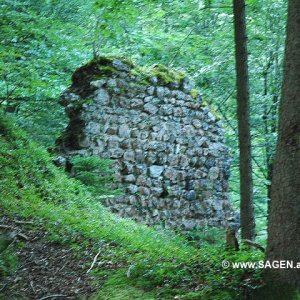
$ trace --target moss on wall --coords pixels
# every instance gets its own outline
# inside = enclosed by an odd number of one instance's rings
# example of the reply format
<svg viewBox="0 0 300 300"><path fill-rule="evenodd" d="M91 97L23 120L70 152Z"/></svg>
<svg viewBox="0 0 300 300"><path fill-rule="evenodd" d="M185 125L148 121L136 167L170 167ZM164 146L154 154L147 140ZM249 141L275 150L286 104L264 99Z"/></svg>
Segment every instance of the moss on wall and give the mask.
<svg viewBox="0 0 300 300"><path fill-rule="evenodd" d="M148 67L140 67L136 66L133 62L127 59L118 57L98 57L100 58L93 59L85 65L77 69L74 73L72 77L73 87L78 87L82 91L81 96L85 96L89 94L92 90L89 83L94 80L97 80L110 77L114 75L114 73L118 72L114 64L117 60L118 61L127 66L130 74L131 75L140 79L140 83L146 84L151 84L151 80L156 77L159 84L163 85L167 85L171 83L176 83L181 85L186 77L186 74L181 71L174 70L167 67L163 65L156 64L152 66Z"/></svg>

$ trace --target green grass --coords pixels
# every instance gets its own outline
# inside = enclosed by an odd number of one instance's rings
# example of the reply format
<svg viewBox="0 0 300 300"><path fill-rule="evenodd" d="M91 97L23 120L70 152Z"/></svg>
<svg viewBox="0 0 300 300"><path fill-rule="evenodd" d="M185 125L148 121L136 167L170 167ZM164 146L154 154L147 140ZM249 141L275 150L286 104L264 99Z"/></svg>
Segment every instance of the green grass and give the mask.
<svg viewBox="0 0 300 300"><path fill-rule="evenodd" d="M152 291L146 291L140 288L134 287L131 282L127 277L126 279L126 274L124 274L124 270L121 270L109 278L106 282L103 287L92 299L93 300L132 300L136 299L141 300L155 300L157 295Z"/></svg>
<svg viewBox="0 0 300 300"><path fill-rule="evenodd" d="M1 250L0 253L0 279L6 276L11 274L17 269L18 263L18 258L15 254L13 250L14 250L14 245L10 245L9 247L4 250Z"/></svg>
<svg viewBox="0 0 300 300"><path fill-rule="evenodd" d="M66 176L63 171L53 166L51 156L36 144L30 141L24 132L14 126L13 122L0 114L0 202L2 210L6 214L33 219L42 224L51 235L50 238L69 245L79 252L88 244L95 245L95 253L102 242L110 246L103 250L101 259L115 263L118 267L111 271L94 268L93 273L105 280L103 289L92 299L172 299L176 296L180 299L239 299L244 279L255 286L259 272L227 269L222 269L221 264L223 259L234 261L252 261L262 259L262 255L258 251L226 252L223 243L211 245L204 243L200 249L194 246L183 237L172 232L154 229L114 215L101 205L100 200L91 194L83 184Z"/></svg>

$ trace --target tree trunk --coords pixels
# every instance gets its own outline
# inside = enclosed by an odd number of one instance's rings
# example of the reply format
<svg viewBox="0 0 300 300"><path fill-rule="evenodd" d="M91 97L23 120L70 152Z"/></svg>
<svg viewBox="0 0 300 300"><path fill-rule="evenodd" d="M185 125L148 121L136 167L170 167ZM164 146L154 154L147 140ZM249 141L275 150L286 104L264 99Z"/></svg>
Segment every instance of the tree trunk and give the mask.
<svg viewBox="0 0 300 300"><path fill-rule="evenodd" d="M279 112L279 124L278 139L272 184L268 232L267 259L269 261L289 260L295 263L300 261L300 72L300 0L290 0L288 11L287 32L284 67L284 75L281 102ZM265 274L268 283L272 285L274 282L292 286L300 289L300 265L298 269L266 269Z"/></svg>
<svg viewBox="0 0 300 300"><path fill-rule="evenodd" d="M249 90L248 67L247 37L246 33L245 6L245 0L233 0L234 10L235 47L236 68L237 104L238 129L239 135L240 165L240 190L241 198L240 202L241 220L241 235L243 239L253 240L255 237L255 224L254 217L253 194L252 166L251 157L251 140L249 116Z"/></svg>

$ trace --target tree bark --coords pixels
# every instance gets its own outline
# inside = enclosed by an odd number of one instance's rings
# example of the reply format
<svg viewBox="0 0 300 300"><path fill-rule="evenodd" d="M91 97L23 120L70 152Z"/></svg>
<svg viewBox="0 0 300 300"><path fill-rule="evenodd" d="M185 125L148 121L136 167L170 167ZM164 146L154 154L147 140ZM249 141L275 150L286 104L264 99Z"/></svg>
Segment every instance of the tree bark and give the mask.
<svg viewBox="0 0 300 300"><path fill-rule="evenodd" d="M245 9L245 0L233 0L234 20L235 44L236 73L237 99L237 109L238 125L239 139L240 161L240 194L241 198L240 202L241 220L241 238L252 240L255 238L255 223L254 216L253 193L252 165L251 158L251 139L250 128L249 105L249 89L248 66L248 58L247 43Z"/></svg>
<svg viewBox="0 0 300 300"><path fill-rule="evenodd" d="M271 196L268 231L267 260L270 261L289 260L295 263L300 262L300 0L290 0L288 8L287 35L286 41L283 84L281 100L279 111L279 123L278 140L274 168L273 179L271 187ZM275 282L290 285L300 289L300 265L298 270L290 268L284 269L269 269L265 270L265 277L270 285Z"/></svg>

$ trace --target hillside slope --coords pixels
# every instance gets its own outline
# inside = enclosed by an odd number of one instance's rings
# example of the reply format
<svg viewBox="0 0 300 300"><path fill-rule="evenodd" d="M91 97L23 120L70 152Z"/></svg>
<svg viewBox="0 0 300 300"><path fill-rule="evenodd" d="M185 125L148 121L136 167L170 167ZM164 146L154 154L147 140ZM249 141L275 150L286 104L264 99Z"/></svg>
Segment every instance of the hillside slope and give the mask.
<svg viewBox="0 0 300 300"><path fill-rule="evenodd" d="M261 255L255 251L235 253L226 251L222 243L211 246L205 244L199 249L188 243L186 239L171 232L153 229L116 216L107 211L78 181L69 178L52 164L52 159L47 152L29 140L25 133L16 127L8 118L0 114L0 211L3 228L10 226L1 236L2 241L12 231L22 231L28 239L21 238L17 234L9 246L0 250L0 274L3 278L3 283L0 287L0 299L6 299L12 292L20 296L13 299L42 299L55 291L47 289L33 296L14 289L16 278L21 272L26 254L35 255L35 237L40 236L39 245L44 252L55 251L47 256L53 257L52 265L63 264L61 256L54 253L70 250L73 255L65 257L65 262L71 265L81 263L81 270L69 266L66 270L73 270L73 278L61 283L69 287L66 299L233 299L241 299L241 295L245 293L246 287L256 284L256 272L230 269L222 269L221 262L225 259L232 261L252 261L261 259ZM83 273L92 288L81 293L75 294L73 284ZM33 271L28 266L28 272ZM18 224L24 224L20 228Z"/></svg>

